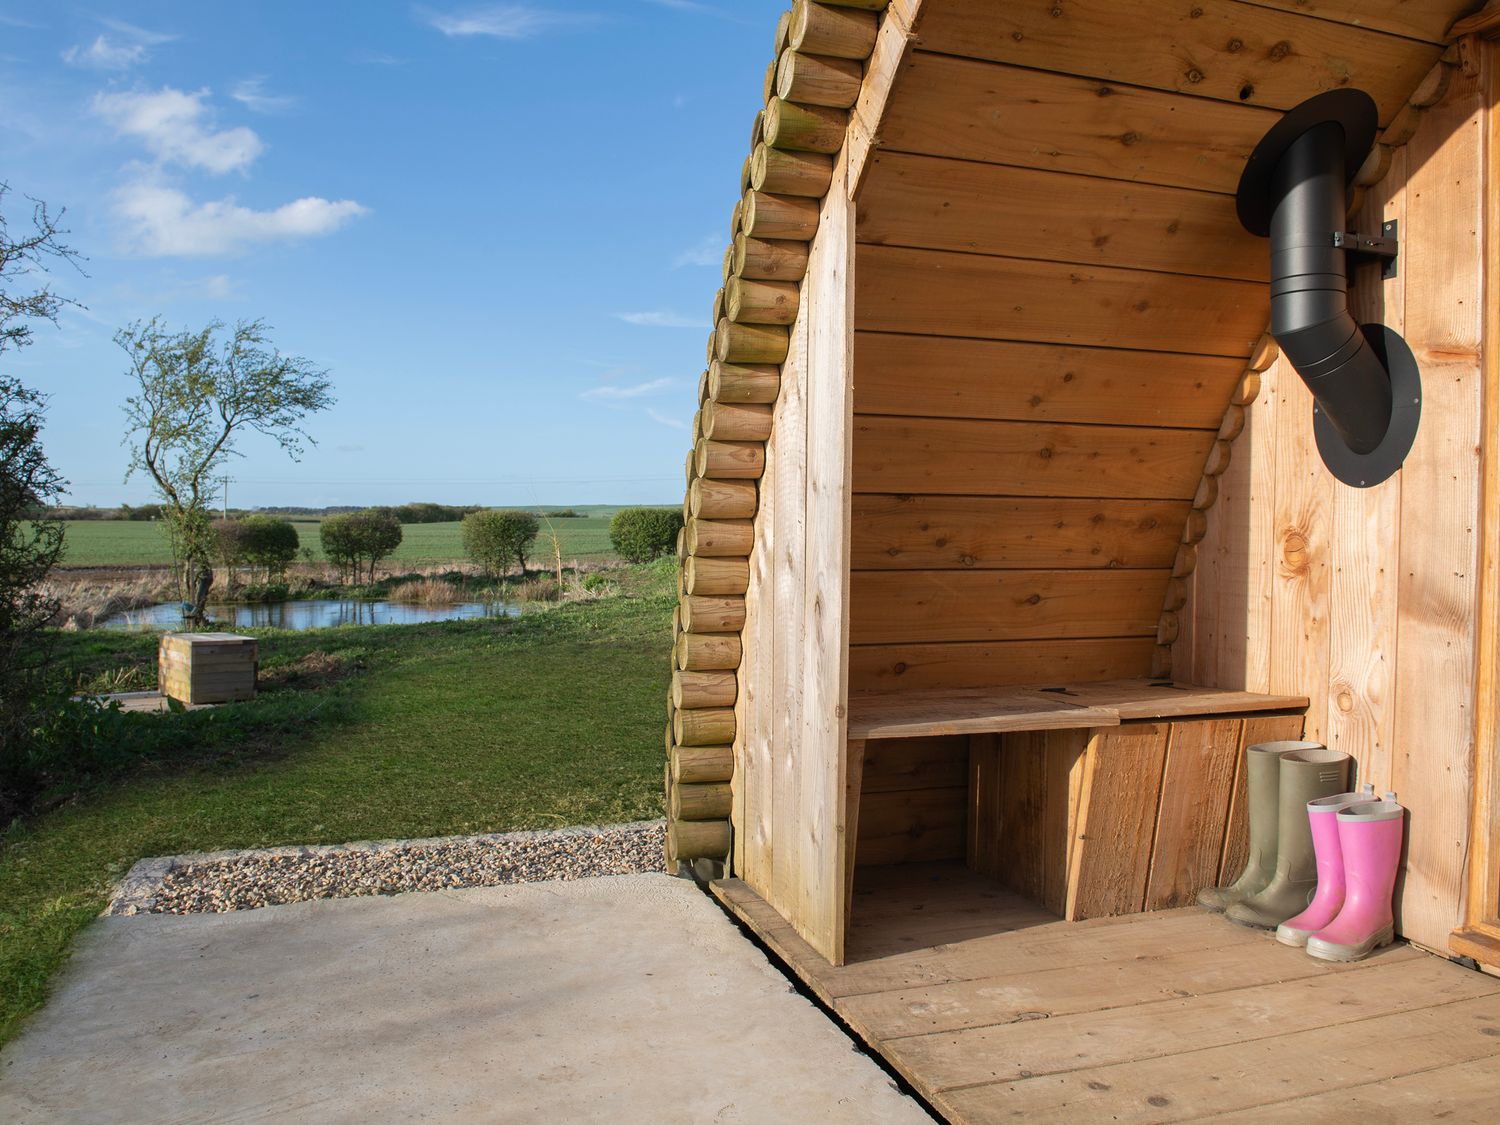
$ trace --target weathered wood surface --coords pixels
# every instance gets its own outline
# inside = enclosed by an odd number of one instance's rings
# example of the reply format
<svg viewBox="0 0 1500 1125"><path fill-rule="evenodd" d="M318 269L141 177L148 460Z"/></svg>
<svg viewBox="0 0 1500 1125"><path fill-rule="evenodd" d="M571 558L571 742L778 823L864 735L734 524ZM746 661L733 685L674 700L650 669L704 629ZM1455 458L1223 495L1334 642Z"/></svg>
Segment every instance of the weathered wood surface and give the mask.
<svg viewBox="0 0 1500 1125"><path fill-rule="evenodd" d="M1223 414L1222 394L1238 380L1245 364L1238 358L1124 350L1112 347L1077 347L1045 343L861 332L856 335L855 413L982 419L1217 429Z"/></svg>
<svg viewBox="0 0 1500 1125"><path fill-rule="evenodd" d="M859 330L1026 341L1245 358L1265 329L1268 295L1265 286L1250 282L1098 266L1085 266L906 247L862 245L856 287L856 322ZM1006 301L996 302L996 293L1005 293Z"/></svg>
<svg viewBox="0 0 1500 1125"><path fill-rule="evenodd" d="M1186 518L1185 505L1168 501L860 494L852 498L852 565L856 570L987 569L1159 569L1171 567Z"/></svg>
<svg viewBox="0 0 1500 1125"><path fill-rule="evenodd" d="M954 863L862 870L856 886L849 964L832 968L744 885L734 880L713 884L714 893L866 1042L954 1121L999 1119L1161 1121L1240 1112L1245 1120L1338 1116L1352 1105L1374 1119L1450 1106L1462 1117L1482 1120L1500 1092L1500 1039L1485 1032L1500 1020L1500 982L1399 946L1352 966L1321 963L1193 908L1065 924ZM1264 1012L1278 1012L1274 1027L1265 1025Z"/></svg>
<svg viewBox="0 0 1500 1125"><path fill-rule="evenodd" d="M964 689L942 689L890 694L853 691L849 698L849 737L872 739L1072 727L1108 727L1124 722L1301 709L1309 702L1305 696L1273 695L1136 679L1083 683L1047 683Z"/></svg>

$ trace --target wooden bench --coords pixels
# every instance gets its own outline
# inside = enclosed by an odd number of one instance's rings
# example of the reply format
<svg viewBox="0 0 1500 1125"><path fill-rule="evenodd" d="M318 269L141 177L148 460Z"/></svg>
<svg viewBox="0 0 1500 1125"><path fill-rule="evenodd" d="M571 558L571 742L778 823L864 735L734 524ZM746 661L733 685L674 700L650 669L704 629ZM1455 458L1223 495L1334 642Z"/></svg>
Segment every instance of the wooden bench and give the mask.
<svg viewBox="0 0 1500 1125"><path fill-rule="evenodd" d="M967 737L966 864L1070 920L1185 905L1200 888L1236 874L1245 859L1243 749L1256 742L1300 738L1307 697L1261 694L1153 680L1116 681L887 694L856 694L849 696L846 828L846 904L852 902L867 744L873 741ZM882 744L880 758L887 761L896 747Z"/></svg>

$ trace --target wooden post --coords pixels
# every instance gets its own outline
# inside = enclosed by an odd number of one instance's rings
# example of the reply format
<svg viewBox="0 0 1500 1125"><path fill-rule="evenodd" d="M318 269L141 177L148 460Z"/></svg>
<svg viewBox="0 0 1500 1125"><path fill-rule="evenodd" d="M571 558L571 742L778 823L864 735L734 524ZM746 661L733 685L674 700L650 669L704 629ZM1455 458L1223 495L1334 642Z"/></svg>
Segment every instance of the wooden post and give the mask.
<svg viewBox="0 0 1500 1125"><path fill-rule="evenodd" d="M710 746L733 743L736 727L735 715L732 708L685 710L677 711L674 717L674 736L678 746Z"/></svg>
<svg viewBox="0 0 1500 1125"><path fill-rule="evenodd" d="M702 858L721 858L728 854L731 846L731 830L728 820L710 820L698 821L674 820L668 823L668 853L674 862Z"/></svg>
<svg viewBox="0 0 1500 1125"><path fill-rule="evenodd" d="M747 559L703 559L689 558L683 568L685 591L690 596L708 595L712 596L743 595L748 588L749 564Z"/></svg>
<svg viewBox="0 0 1500 1125"><path fill-rule="evenodd" d="M774 97L763 110L765 143L774 148L830 154L838 151L843 145L849 116L844 110L818 106L803 106Z"/></svg>
<svg viewBox="0 0 1500 1125"><path fill-rule="evenodd" d="M788 45L797 52L839 58L862 60L869 56L874 47L878 29L878 18L875 11L796 0L789 28Z"/></svg>
<svg viewBox="0 0 1500 1125"><path fill-rule="evenodd" d="M719 322L717 330L717 359L724 363L737 364L779 364L785 359L789 345L789 332L784 326L740 324L725 319Z"/></svg>
<svg viewBox="0 0 1500 1125"><path fill-rule="evenodd" d="M816 201L798 197L776 195L752 190L743 199L743 228L745 234L755 239L809 241L816 233L819 220L819 206Z"/></svg>
<svg viewBox="0 0 1500 1125"><path fill-rule="evenodd" d="M710 747L673 747L670 764L674 782L692 784L730 781L733 771L733 752L731 746L714 746Z"/></svg>
<svg viewBox="0 0 1500 1125"><path fill-rule="evenodd" d="M676 706L682 710L733 707L737 697L737 677L733 671L709 671L699 672L678 670L673 673L671 695Z"/></svg>
<svg viewBox="0 0 1500 1125"><path fill-rule="evenodd" d="M672 818L682 821L697 821L723 819L731 814L732 792L729 784L728 783L678 784L672 788L669 805Z"/></svg>
<svg viewBox="0 0 1500 1125"><path fill-rule="evenodd" d="M719 557L742 558L748 556L753 546L753 524L751 520L739 520L717 521L694 519L685 524L687 553L699 557Z"/></svg>
<svg viewBox="0 0 1500 1125"><path fill-rule="evenodd" d="M702 634L684 633L678 638L676 658L677 669L683 671L729 671L738 668L742 653L739 635L732 633ZM686 744L678 732L678 744ZM712 742L700 742L691 744L706 745Z"/></svg>
<svg viewBox="0 0 1500 1125"><path fill-rule="evenodd" d="M764 444L759 442L729 442L706 439L699 440L697 447L697 470L699 476L720 479L757 479L763 472L765 455Z"/></svg>
<svg viewBox="0 0 1500 1125"><path fill-rule="evenodd" d="M679 604L684 631L698 633L738 632L743 628L746 618L745 599L738 597L689 596Z"/></svg>
<svg viewBox="0 0 1500 1125"><path fill-rule="evenodd" d="M783 53L777 65L774 94L784 100L805 105L849 109L858 99L863 77L862 60L822 57L790 50Z"/></svg>

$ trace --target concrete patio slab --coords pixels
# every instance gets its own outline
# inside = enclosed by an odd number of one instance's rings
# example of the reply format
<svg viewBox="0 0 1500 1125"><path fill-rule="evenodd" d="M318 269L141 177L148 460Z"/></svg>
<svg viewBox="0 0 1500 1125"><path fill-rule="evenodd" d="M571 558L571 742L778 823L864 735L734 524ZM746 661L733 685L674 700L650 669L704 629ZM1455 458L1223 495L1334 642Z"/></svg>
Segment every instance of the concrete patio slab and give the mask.
<svg viewBox="0 0 1500 1125"><path fill-rule="evenodd" d="M663 875L638 875L386 897L315 901L223 915L104 917L87 932L52 1001L0 1056L0 1121L313 1121L919 1122L931 1119L815 1007L801 997L695 886Z"/></svg>

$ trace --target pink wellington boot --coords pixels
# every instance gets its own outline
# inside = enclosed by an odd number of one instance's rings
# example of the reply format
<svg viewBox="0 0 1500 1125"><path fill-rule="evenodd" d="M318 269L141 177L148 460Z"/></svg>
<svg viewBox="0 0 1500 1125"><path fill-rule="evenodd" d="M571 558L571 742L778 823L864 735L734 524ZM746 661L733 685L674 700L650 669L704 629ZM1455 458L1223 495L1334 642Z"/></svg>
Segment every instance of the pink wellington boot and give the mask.
<svg viewBox="0 0 1500 1125"><path fill-rule="evenodd" d="M1280 943L1295 947L1304 947L1311 936L1334 921L1344 904L1346 889L1343 857L1339 842L1337 813L1345 808L1377 801L1371 785L1366 785L1362 793L1344 793L1309 801L1306 806L1311 829L1317 876L1316 891L1307 909L1277 926L1275 936Z"/></svg>
<svg viewBox="0 0 1500 1125"><path fill-rule="evenodd" d="M1344 864L1346 887L1344 906L1330 924L1307 939L1307 954L1320 959L1344 962L1359 960L1394 940L1392 898L1403 838L1405 809L1389 797L1385 800L1348 807L1335 814Z"/></svg>

